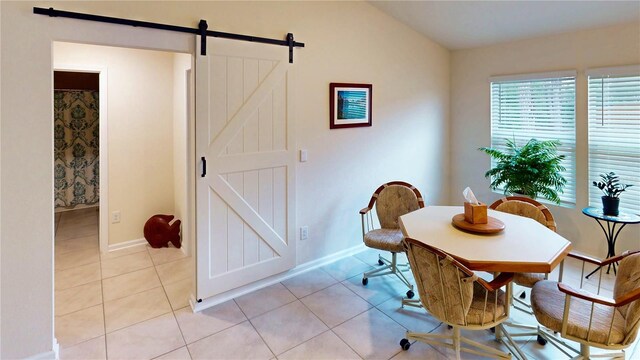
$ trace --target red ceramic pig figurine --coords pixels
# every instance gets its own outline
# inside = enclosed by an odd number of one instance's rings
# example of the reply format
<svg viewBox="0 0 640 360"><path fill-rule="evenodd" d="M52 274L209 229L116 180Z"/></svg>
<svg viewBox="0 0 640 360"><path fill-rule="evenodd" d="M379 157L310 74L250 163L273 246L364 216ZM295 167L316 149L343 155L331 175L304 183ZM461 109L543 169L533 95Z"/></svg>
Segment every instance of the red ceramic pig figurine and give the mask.
<svg viewBox="0 0 640 360"><path fill-rule="evenodd" d="M181 248L180 233L181 220L177 220L170 225L169 222L175 217L172 215L165 215L159 214L151 217L144 225L144 237L153 248L169 247L168 246L169 241L177 248Z"/></svg>

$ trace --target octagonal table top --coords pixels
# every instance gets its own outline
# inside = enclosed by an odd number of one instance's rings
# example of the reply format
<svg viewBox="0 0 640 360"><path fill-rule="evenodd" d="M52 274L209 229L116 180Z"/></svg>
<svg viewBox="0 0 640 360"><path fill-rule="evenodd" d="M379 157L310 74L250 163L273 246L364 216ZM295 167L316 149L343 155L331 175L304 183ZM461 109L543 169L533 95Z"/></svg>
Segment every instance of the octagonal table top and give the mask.
<svg viewBox="0 0 640 360"><path fill-rule="evenodd" d="M476 234L463 231L456 228L451 224L453 216L464 212L463 206L428 206L400 217L399 222L404 235L445 251L472 270L495 272L527 272L550 273L562 260L571 249L571 243L560 235L534 220L528 218L488 209L488 216L499 219L505 224L505 228L502 232L494 234Z"/></svg>

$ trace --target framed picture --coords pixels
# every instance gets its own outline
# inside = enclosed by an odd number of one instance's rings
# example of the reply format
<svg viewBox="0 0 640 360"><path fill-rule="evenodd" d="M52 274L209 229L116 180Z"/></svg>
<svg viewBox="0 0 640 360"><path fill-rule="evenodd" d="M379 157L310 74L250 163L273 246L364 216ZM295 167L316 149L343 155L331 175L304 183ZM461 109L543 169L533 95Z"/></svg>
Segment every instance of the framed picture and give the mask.
<svg viewBox="0 0 640 360"><path fill-rule="evenodd" d="M364 127L372 125L372 84L367 84L330 83L330 129L357 127Z"/></svg>

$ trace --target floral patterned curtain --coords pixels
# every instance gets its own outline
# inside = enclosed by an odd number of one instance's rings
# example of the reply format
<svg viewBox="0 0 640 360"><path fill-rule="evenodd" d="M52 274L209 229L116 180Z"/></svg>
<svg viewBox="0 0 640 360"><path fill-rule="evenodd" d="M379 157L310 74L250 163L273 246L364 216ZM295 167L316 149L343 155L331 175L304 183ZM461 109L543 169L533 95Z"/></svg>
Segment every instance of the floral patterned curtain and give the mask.
<svg viewBox="0 0 640 360"><path fill-rule="evenodd" d="M99 203L99 146L98 91L55 90L54 95L54 135L55 161L54 165L55 189L55 207L73 207L77 205L93 205Z"/></svg>

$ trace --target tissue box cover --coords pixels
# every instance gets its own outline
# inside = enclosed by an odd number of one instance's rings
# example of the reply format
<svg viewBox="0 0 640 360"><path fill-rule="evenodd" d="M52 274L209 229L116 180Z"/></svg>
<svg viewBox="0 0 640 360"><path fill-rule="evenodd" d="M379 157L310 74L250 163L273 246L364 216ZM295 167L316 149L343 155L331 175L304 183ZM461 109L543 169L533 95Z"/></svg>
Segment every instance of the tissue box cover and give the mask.
<svg viewBox="0 0 640 360"><path fill-rule="evenodd" d="M487 205L482 203L477 204L479 205L472 204L468 202L464 202L464 213L465 221L474 224L485 224L488 222L487 215Z"/></svg>

